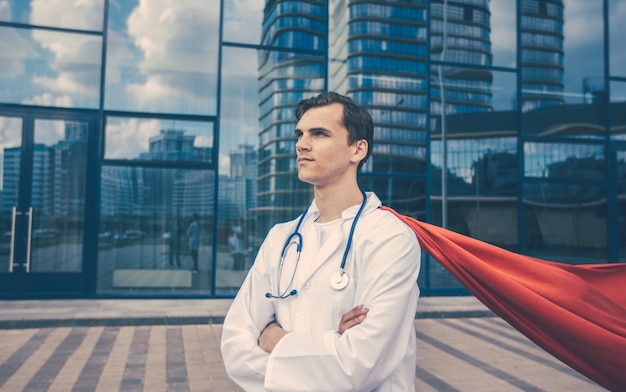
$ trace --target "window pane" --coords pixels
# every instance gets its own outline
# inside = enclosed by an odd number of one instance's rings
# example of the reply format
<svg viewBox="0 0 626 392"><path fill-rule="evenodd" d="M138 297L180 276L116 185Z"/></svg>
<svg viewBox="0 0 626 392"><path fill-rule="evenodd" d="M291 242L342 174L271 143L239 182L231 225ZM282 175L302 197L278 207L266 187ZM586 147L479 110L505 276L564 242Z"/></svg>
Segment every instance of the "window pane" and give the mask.
<svg viewBox="0 0 626 392"><path fill-rule="evenodd" d="M0 16L0 20L10 22L40 26L63 28L81 30L102 31L103 26L104 4L104 0L83 0L79 1L71 0L37 1L11 0L6 0L1 3Z"/></svg>
<svg viewBox="0 0 626 392"><path fill-rule="evenodd" d="M489 2L485 1L465 2L448 2L446 6L440 2L431 2L431 55L433 60L475 65L492 66L515 67L516 63L515 11L516 5L514 0L501 0Z"/></svg>
<svg viewBox="0 0 626 392"><path fill-rule="evenodd" d="M618 233L619 261L626 262L626 150L620 150L616 152L617 189L617 195L619 216L617 216L619 235Z"/></svg>
<svg viewBox="0 0 626 392"><path fill-rule="evenodd" d="M526 142L524 146L524 176L528 178L537 178L583 180L604 181L606 177L606 166L604 146L600 144L549 143Z"/></svg>
<svg viewBox="0 0 626 392"><path fill-rule="evenodd" d="M168 293L175 294L190 293L208 294L211 288L210 275L212 260L214 193L214 171L201 170L154 169L104 166L102 170L98 266L98 291L102 294L120 293L151 294ZM199 272L193 273L194 249L197 249L197 263ZM196 229L190 228L195 220L198 238L193 233Z"/></svg>
<svg viewBox="0 0 626 392"><path fill-rule="evenodd" d="M441 84L436 81L436 86L431 94L432 100L433 127L431 135L431 221L441 225L445 214L447 219L446 228L516 251L518 244L517 222L518 178L518 145L517 140L518 118L514 108L516 90L515 74L506 72L449 67L451 77ZM445 134L446 160L442 160ZM446 199L442 201L443 183L444 179ZM446 107L446 116L442 115L442 104ZM506 216L508 220L502 220L501 216ZM472 76L480 76L481 80Z"/></svg>
<svg viewBox="0 0 626 392"><path fill-rule="evenodd" d="M359 177L359 184L364 191L374 191L384 204L393 208L399 213L404 214L420 219L425 220L426 216L426 179L417 177L411 178L390 176L386 177L372 176L364 174Z"/></svg>
<svg viewBox="0 0 626 392"><path fill-rule="evenodd" d="M610 106L611 114L611 135L614 140L626 140L626 82L611 82L610 86L611 92L611 108Z"/></svg>
<svg viewBox="0 0 626 392"><path fill-rule="evenodd" d="M609 47L610 68L611 76L626 77L626 40L623 39L626 35L626 26L624 22L626 19L626 3L622 0L609 0L609 39L610 49Z"/></svg>
<svg viewBox="0 0 626 392"><path fill-rule="evenodd" d="M100 78L102 40L99 36L68 33L34 29L21 29L0 27L0 98L0 102L44 106L82 108L97 108L99 104Z"/></svg>
<svg viewBox="0 0 626 392"><path fill-rule="evenodd" d="M224 64L222 76L222 93L220 147L218 234L217 241L217 273L216 290L221 294L235 294L251 265L257 249L263 239L261 233L266 233L269 227L260 228L256 231L258 160L258 131L259 127L258 72L256 57L256 51L247 49L223 48ZM293 138L293 130L289 136Z"/></svg>
<svg viewBox="0 0 626 392"><path fill-rule="evenodd" d="M261 44L261 35L263 16L263 12L266 2L263 0L229 0L224 2L223 40L231 42L254 44Z"/></svg>
<svg viewBox="0 0 626 392"><path fill-rule="evenodd" d="M85 202L86 162L88 146L89 123L56 120L35 120L35 139L33 163L32 188L33 225L32 240L31 272L77 272L82 270L82 250Z"/></svg>
<svg viewBox="0 0 626 392"><path fill-rule="evenodd" d="M466 68L459 66L445 66L433 65L431 69L431 115L439 122L445 104L445 113L449 115L454 114L462 114L480 112L507 111L515 109L516 86L515 73L499 72L478 68ZM435 127L440 127L440 123L435 123Z"/></svg>
<svg viewBox="0 0 626 392"><path fill-rule="evenodd" d="M489 10L491 14L490 21L493 58L492 62L494 66L511 67L516 67L516 57L517 41L514 27L516 23L515 17L516 13L516 2L512 0L489 1Z"/></svg>
<svg viewBox="0 0 626 392"><path fill-rule="evenodd" d="M537 7L523 6L522 17L522 77L523 111L563 105L588 105L601 102L604 88L602 80L603 70L603 20L602 7L595 2L582 2L574 0L564 0L562 6L557 2L533 2Z"/></svg>
<svg viewBox="0 0 626 392"><path fill-rule="evenodd" d="M19 185L21 162L22 128L22 118L16 117L0 116L0 160L2 163L0 167L0 182L2 186L2 192L0 216L1 233L0 242L0 272L9 272L10 251L12 246L11 239L13 225L12 214L12 207L17 206L18 200Z"/></svg>
<svg viewBox="0 0 626 392"><path fill-rule="evenodd" d="M574 264L602 263L607 261L607 218L606 187L572 183L562 184L544 182L534 183L524 184L524 229L525 253L544 259Z"/></svg>
<svg viewBox="0 0 626 392"><path fill-rule="evenodd" d="M170 2L159 0L142 2L123 7L110 7L107 55L105 107L112 110L122 110L171 113L216 115L217 72L219 20L220 10L216 3L209 7L203 2Z"/></svg>
<svg viewBox="0 0 626 392"><path fill-rule="evenodd" d="M262 23L261 44L267 46L282 47L292 49L325 50L327 33L327 1L314 0L316 1L266 1L266 7Z"/></svg>
<svg viewBox="0 0 626 392"><path fill-rule="evenodd" d="M115 117L108 117L105 129L105 159L126 160L157 161L193 162L211 165L212 161L214 132L213 128L214 124L210 122L202 122L175 120L127 118Z"/></svg>

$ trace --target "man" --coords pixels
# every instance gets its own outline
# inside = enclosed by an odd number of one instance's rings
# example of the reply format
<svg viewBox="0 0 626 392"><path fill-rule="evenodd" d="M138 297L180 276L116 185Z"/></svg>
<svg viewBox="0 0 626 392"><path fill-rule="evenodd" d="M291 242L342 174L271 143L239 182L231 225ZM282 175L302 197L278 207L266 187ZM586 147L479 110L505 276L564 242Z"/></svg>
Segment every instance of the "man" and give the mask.
<svg viewBox="0 0 626 392"><path fill-rule="evenodd" d="M188 227L187 232L189 249L192 257L193 263L192 272L194 273L198 272L198 261L199 239L199 222L198 224L199 216L196 212L192 216L192 221Z"/></svg>
<svg viewBox="0 0 626 392"><path fill-rule="evenodd" d="M357 182L357 172L372 151L373 123L371 117L350 98L334 93L323 93L317 97L301 100L296 109L297 162L299 179L314 186L314 200L305 213L296 220L274 226L260 248L255 261L224 321L222 340L222 353L228 375L247 391L413 391L415 382L416 341L414 327L414 316L419 292L416 282L419 271L420 249L414 232L389 212L379 209L381 202L374 193L362 193Z"/></svg>

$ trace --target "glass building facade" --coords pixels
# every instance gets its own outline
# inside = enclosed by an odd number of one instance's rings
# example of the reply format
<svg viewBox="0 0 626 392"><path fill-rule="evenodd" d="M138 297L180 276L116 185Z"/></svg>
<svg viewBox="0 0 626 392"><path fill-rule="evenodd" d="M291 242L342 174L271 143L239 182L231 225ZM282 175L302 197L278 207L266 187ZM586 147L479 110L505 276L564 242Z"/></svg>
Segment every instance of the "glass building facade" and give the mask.
<svg viewBox="0 0 626 392"><path fill-rule="evenodd" d="M0 298L231 297L236 293L265 234L273 224L295 218L312 199L312 188L297 181L293 109L299 100L330 90L349 95L368 109L376 123L373 153L360 174L361 187L376 192L384 203L398 211L516 252L571 264L626 262L626 40L626 2L615 0L588 2L567 0L231 0L37 1L0 0ZM447 271L425 254L419 283L426 296L467 293ZM191 227L197 227L198 249L190 249ZM200 271L190 271L196 261Z"/></svg>

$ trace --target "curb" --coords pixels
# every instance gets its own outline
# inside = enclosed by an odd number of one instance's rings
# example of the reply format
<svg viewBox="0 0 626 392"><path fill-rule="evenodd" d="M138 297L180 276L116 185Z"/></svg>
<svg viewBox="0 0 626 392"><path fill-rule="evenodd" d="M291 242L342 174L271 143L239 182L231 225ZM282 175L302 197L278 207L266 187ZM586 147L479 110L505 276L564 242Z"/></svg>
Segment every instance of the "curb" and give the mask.
<svg viewBox="0 0 626 392"><path fill-rule="evenodd" d="M222 324L224 320L224 316L198 316L170 317L155 316L151 317L88 318L60 319L30 319L8 320L0 320L0 329L18 329L41 328L75 327L118 326L168 325L216 324ZM497 316L492 311L474 310L459 311L433 311L417 312L414 319L468 318L493 317Z"/></svg>

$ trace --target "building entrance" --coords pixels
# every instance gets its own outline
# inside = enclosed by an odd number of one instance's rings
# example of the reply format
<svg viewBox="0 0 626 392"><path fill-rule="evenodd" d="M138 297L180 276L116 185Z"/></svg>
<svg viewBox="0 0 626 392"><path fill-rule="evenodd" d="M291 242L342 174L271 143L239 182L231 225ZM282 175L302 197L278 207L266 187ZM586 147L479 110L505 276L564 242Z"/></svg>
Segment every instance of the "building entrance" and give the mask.
<svg viewBox="0 0 626 392"><path fill-rule="evenodd" d="M1 188L0 217L0 298L58 297L84 296L83 252L88 139L97 122L92 119L55 113L38 114L0 111L0 184Z"/></svg>

